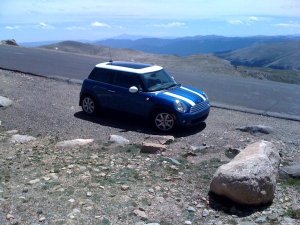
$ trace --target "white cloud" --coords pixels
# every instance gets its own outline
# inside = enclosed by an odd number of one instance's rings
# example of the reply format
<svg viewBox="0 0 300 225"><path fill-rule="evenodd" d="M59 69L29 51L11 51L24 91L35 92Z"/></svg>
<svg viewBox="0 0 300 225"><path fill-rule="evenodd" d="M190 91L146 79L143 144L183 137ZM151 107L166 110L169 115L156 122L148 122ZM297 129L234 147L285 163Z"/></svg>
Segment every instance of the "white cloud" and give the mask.
<svg viewBox="0 0 300 225"><path fill-rule="evenodd" d="M244 22L240 20L236 19L232 20L229 20L228 23L234 25L240 25L244 24Z"/></svg>
<svg viewBox="0 0 300 225"><path fill-rule="evenodd" d="M111 26L105 23L100 22L96 21L90 24L92 25L90 26L95 27L101 27L110 28Z"/></svg>
<svg viewBox="0 0 300 225"><path fill-rule="evenodd" d="M87 30L87 28L86 27L78 26L69 26L71 27L67 27L64 29L72 31L79 30Z"/></svg>
<svg viewBox="0 0 300 225"><path fill-rule="evenodd" d="M174 28L185 27L186 25L185 23L181 22L170 22L172 23L162 24L156 24L152 26L163 28Z"/></svg>
<svg viewBox="0 0 300 225"><path fill-rule="evenodd" d="M246 18L240 19L232 19L227 21L229 24L234 25L251 25L262 20L263 18L258 17L254 16L251 16Z"/></svg>
<svg viewBox="0 0 300 225"><path fill-rule="evenodd" d="M40 22L37 26L38 28L45 29L54 29L54 26L48 24L44 22Z"/></svg>
<svg viewBox="0 0 300 225"><path fill-rule="evenodd" d="M16 26L5 26L5 29L10 30L15 30L20 29L20 26L14 25Z"/></svg>
<svg viewBox="0 0 300 225"><path fill-rule="evenodd" d="M299 29L300 29L300 24L298 23L277 23L279 24L275 24L275 26L283 27L284 28Z"/></svg>
<svg viewBox="0 0 300 225"><path fill-rule="evenodd" d="M248 18L248 21L251 22L255 22L259 21L259 18L254 16L252 16Z"/></svg>

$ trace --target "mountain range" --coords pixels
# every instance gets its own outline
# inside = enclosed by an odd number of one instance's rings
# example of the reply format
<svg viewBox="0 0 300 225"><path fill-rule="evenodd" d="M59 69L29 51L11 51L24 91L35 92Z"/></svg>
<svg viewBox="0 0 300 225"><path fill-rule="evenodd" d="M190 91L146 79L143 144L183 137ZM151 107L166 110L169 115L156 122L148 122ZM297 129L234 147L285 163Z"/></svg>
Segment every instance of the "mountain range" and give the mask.
<svg viewBox="0 0 300 225"><path fill-rule="evenodd" d="M124 48L142 51L151 53L162 54L170 54L182 56L186 56L196 54L216 53L223 52L233 51L239 49L248 47L259 44L267 44L297 40L300 40L300 37L294 36L264 36L242 37L230 37L216 36L213 35L209 36L202 36L186 37L170 39L154 38L143 38L135 40L125 39L108 39L100 41L96 41L95 43L101 45L107 46L115 48Z"/></svg>

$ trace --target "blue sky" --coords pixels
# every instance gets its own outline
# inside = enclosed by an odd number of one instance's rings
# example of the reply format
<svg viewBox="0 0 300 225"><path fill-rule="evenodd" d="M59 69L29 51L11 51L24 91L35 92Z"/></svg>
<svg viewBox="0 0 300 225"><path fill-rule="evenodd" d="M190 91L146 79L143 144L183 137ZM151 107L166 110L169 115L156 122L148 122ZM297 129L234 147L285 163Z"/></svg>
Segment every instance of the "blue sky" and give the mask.
<svg viewBox="0 0 300 225"><path fill-rule="evenodd" d="M13 38L20 42L26 42L56 40L97 40L116 36L124 34L157 37L176 37L202 35L245 36L262 35L300 35L300 0L187 0L183 1L169 0L97 0L0 0L0 39L8 39Z"/></svg>

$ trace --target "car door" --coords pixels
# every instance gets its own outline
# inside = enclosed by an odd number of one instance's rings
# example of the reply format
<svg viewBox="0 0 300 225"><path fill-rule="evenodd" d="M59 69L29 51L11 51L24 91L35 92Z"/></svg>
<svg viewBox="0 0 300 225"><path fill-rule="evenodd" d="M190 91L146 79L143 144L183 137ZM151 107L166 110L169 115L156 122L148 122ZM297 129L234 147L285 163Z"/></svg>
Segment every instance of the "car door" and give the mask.
<svg viewBox="0 0 300 225"><path fill-rule="evenodd" d="M112 86L111 84L113 80L114 71L106 69L100 68L95 68L92 72L89 78L89 79L93 80L93 88L92 86L93 93L96 98L96 100L100 105L102 107L106 107L111 108L111 100L112 102L114 96L113 95L114 91L112 90Z"/></svg>
<svg viewBox="0 0 300 225"><path fill-rule="evenodd" d="M150 104L149 99L147 93L143 92L142 82L140 76L137 74L119 71L115 73L113 84L114 86L114 103L115 109L132 113L140 115L147 115L150 108ZM129 88L133 86L137 86L140 91L136 93L130 93Z"/></svg>

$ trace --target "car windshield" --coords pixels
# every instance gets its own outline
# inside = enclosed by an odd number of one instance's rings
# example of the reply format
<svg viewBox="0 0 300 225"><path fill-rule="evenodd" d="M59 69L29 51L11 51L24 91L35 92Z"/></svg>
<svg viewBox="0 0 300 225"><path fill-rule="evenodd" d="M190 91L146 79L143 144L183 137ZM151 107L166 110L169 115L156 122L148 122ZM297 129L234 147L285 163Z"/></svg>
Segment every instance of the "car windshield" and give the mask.
<svg viewBox="0 0 300 225"><path fill-rule="evenodd" d="M144 74L142 76L145 86L148 91L157 91L170 88L177 85L176 81L164 70L161 70L153 72Z"/></svg>

